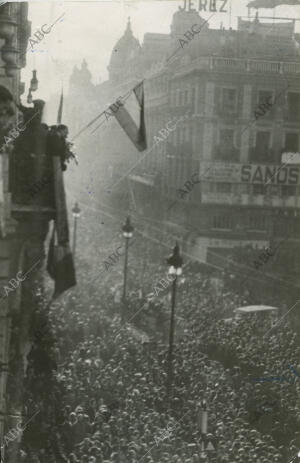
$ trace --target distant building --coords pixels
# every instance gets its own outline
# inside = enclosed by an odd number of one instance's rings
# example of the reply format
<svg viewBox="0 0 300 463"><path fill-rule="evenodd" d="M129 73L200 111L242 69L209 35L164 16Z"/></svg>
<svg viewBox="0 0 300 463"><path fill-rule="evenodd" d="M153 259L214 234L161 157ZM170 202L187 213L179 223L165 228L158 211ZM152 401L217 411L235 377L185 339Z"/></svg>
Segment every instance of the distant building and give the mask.
<svg viewBox="0 0 300 463"><path fill-rule="evenodd" d="M300 218L300 164L280 162L285 152L299 152L300 90L299 36L294 33L294 21L271 24L261 22L257 16L253 21L238 19L238 30L212 29L196 11L178 10L173 16L170 35L146 33L142 46L134 37L129 23L124 35L114 47L109 65L109 80L94 89L99 109L125 93L139 81L145 79L146 122L149 154L135 168L129 176L130 181L122 181L112 194L120 203L128 186L130 195L150 220L161 222L166 230L177 230L179 235L184 237L189 254L223 267L225 255L234 248L246 246L259 249L279 240L288 234L290 242L282 244L280 262L287 260L291 272L298 270L297 253L299 246ZM99 158L99 172L104 181L113 173L112 184L141 158L113 118L105 123L93 136ZM196 171L201 182L182 198L179 191ZM168 122L185 115L189 116L177 124L176 128L163 138L160 132ZM154 136L161 137L161 142L154 146ZM262 110L261 104L268 103L268 110ZM95 152L90 149L90 158L95 159Z"/></svg>

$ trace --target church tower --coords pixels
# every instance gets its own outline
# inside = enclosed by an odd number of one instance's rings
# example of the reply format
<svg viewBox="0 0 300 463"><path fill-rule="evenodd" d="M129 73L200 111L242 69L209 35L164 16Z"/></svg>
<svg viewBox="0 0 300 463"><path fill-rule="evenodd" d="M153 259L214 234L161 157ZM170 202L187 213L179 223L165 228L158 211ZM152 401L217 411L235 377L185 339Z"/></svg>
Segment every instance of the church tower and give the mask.
<svg viewBox="0 0 300 463"><path fill-rule="evenodd" d="M139 42L133 35L131 28L130 17L128 20L127 27L124 34L118 41L113 49L111 56L110 62L108 67L109 75L109 80L113 83L118 84L124 80L124 69L129 68L134 64L139 56L141 51L141 47Z"/></svg>

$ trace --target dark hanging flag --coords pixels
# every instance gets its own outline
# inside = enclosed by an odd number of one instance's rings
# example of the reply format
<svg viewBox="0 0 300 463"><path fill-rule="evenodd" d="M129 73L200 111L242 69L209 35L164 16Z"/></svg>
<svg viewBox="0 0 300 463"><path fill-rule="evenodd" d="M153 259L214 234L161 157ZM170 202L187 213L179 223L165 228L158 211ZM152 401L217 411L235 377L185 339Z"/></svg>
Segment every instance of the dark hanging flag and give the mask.
<svg viewBox="0 0 300 463"><path fill-rule="evenodd" d="M76 285L76 280L75 271L72 254L70 250L69 244L59 244L57 240L57 235L55 225L53 229L49 249L47 263L47 270L52 279L55 281L55 287L53 297L53 299L57 297L65 291L72 287Z"/></svg>
<svg viewBox="0 0 300 463"><path fill-rule="evenodd" d="M111 105L109 108L125 132L136 147L140 152L145 150L147 148L146 133L144 111L144 87L143 81L136 86L131 94L124 103L120 100L115 104Z"/></svg>
<svg viewBox="0 0 300 463"><path fill-rule="evenodd" d="M57 119L57 124L61 124L62 119L63 105L63 89L62 87L60 101L58 110Z"/></svg>
<svg viewBox="0 0 300 463"><path fill-rule="evenodd" d="M66 201L63 176L60 156L57 155L54 142L53 148L54 152L52 157L53 161L54 182L55 204L56 214L48 253L47 268L48 273L55 282L55 287L53 299L57 297L65 291L76 285L76 280L75 269L72 255L69 244L69 227L68 222ZM63 103L63 92L61 95L57 118L57 123L60 124L62 119Z"/></svg>
<svg viewBox="0 0 300 463"><path fill-rule="evenodd" d="M299 5L300 7L300 0L254 0L247 4L248 9L249 8L257 8L255 9L264 8L274 8L281 5Z"/></svg>

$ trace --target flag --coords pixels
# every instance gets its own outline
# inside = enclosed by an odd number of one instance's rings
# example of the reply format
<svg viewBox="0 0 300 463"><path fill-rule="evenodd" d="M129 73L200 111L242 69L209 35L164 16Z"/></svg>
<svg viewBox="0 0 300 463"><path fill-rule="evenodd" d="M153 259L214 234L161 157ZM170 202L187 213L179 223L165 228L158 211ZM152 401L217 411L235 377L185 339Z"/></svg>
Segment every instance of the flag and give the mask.
<svg viewBox="0 0 300 463"><path fill-rule="evenodd" d="M111 105L109 108L123 129L135 146L140 152L145 150L147 148L146 133L144 111L144 87L143 81L137 85L130 94L124 103L120 100L115 104Z"/></svg>
<svg viewBox="0 0 300 463"><path fill-rule="evenodd" d="M76 285L76 280L75 269L72 255L69 244L69 227L68 222L66 201L63 176L60 156L53 154L54 189L55 197L55 220L49 247L47 263L47 270L52 279L55 281L55 286L53 299L57 297L68 289ZM57 123L60 124L62 119L63 103L63 92L62 90L57 117Z"/></svg>
<svg viewBox="0 0 300 463"><path fill-rule="evenodd" d="M57 240L57 232L55 226L53 228L48 254L47 265L47 270L52 279L55 281L55 287L53 297L53 299L57 297L65 291L70 288L76 285L75 271L72 254L68 243L63 244L59 244Z"/></svg>
<svg viewBox="0 0 300 463"><path fill-rule="evenodd" d="M299 5L300 7L300 0L254 0L247 4L248 9L249 8L257 8L255 9L262 8L274 8L281 5Z"/></svg>
<svg viewBox="0 0 300 463"><path fill-rule="evenodd" d="M61 93L59 106L58 110L57 119L57 124L61 124L62 119L63 105L63 89L62 87Z"/></svg>

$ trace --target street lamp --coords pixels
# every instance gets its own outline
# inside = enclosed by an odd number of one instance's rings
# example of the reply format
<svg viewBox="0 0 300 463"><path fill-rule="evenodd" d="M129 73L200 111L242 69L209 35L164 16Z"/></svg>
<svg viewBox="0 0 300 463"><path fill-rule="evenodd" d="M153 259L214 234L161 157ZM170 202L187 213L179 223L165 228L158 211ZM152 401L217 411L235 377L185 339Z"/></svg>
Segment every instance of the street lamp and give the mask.
<svg viewBox="0 0 300 463"><path fill-rule="evenodd" d="M199 403L198 404L198 413L199 413L198 417L201 433L201 438L202 436L201 443L201 457L204 458L206 457L205 448L205 444L207 432L207 425L208 419L207 404L205 399L204 399Z"/></svg>
<svg viewBox="0 0 300 463"><path fill-rule="evenodd" d="M77 220L80 216L81 211L77 202L75 202L75 204L73 208L72 207L72 212L74 219L73 239L73 244L72 248L73 258L75 258L76 243L77 227Z"/></svg>
<svg viewBox="0 0 300 463"><path fill-rule="evenodd" d="M38 88L38 80L36 76L37 71L35 70L32 71L33 75L32 78L30 82L30 90L33 92L37 90Z"/></svg>
<svg viewBox="0 0 300 463"><path fill-rule="evenodd" d="M32 100L32 95L31 90L30 88L27 96L27 102L28 104L32 104L33 98Z"/></svg>
<svg viewBox="0 0 300 463"><path fill-rule="evenodd" d="M124 239L125 237L125 249L124 270L124 282L123 286L122 307L121 320L123 323L125 319L126 301L126 292L127 278L128 256L128 249L129 239L132 238L134 229L130 221L130 217L128 216L125 223L122 228L123 234Z"/></svg>
<svg viewBox="0 0 300 463"><path fill-rule="evenodd" d="M167 396L170 401L172 391L173 375L173 346L174 342L175 320L175 303L176 289L177 277L182 274L182 268L183 260L180 254L179 249L177 241L173 250L173 254L167 259L167 264L169 265L169 269L168 273L175 276L172 283L171 313L170 324L169 339L168 362L167 385Z"/></svg>

